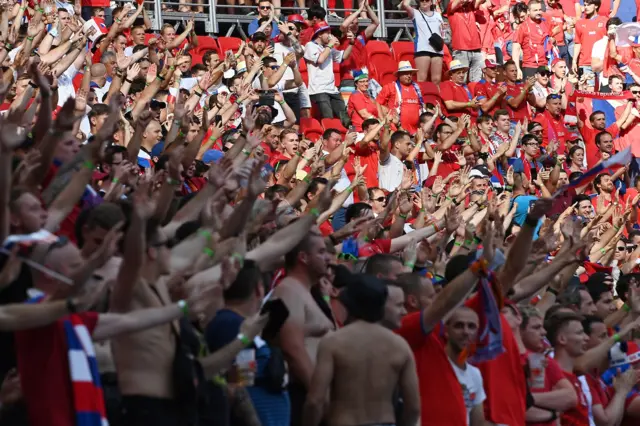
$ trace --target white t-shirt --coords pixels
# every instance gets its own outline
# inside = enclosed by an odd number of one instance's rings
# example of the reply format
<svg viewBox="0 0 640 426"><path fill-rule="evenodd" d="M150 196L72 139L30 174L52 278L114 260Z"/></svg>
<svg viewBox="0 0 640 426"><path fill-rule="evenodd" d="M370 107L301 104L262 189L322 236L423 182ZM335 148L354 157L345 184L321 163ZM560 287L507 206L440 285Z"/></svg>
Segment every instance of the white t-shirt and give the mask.
<svg viewBox="0 0 640 426"><path fill-rule="evenodd" d="M67 99L75 97L75 88L73 85L73 79L79 71L72 63L69 68L62 73L58 78L58 106L63 106Z"/></svg>
<svg viewBox="0 0 640 426"><path fill-rule="evenodd" d="M420 52L443 53L442 50L437 51L430 45L429 40L432 33L439 34L442 38L442 29L443 19L440 13L434 12L432 16L429 16L425 13L417 9L413 9L414 14L413 23L416 30L416 35L414 40L415 52Z"/></svg>
<svg viewBox="0 0 640 426"><path fill-rule="evenodd" d="M392 154L390 154L386 162L380 163L378 171L380 188L389 191L393 191L399 187L402 181L403 174L406 168L406 167L402 161Z"/></svg>
<svg viewBox="0 0 640 426"><path fill-rule="evenodd" d="M596 58L604 61L607 50L609 38L605 36L601 39L595 42L592 49L592 58ZM597 73L600 85L604 86L608 86L608 79L604 78L601 71L600 73Z"/></svg>
<svg viewBox="0 0 640 426"><path fill-rule="evenodd" d="M271 56L276 59L278 66L282 65L285 56L290 53L294 52L293 48L286 46L281 43L274 43L274 52ZM294 79L293 71L289 66L285 71L281 80L283 84L289 81L293 81ZM297 93L300 89L296 87L291 89L283 90L284 93Z"/></svg>
<svg viewBox="0 0 640 426"><path fill-rule="evenodd" d="M464 369L459 367L449 359L451 365L462 388L463 398L465 403L467 414L467 425L470 425L470 412L475 407L482 404L486 397L483 387L483 381L482 376L478 368L467 363L466 364Z"/></svg>
<svg viewBox="0 0 640 426"><path fill-rule="evenodd" d="M333 64L342 62L344 52L333 48L325 61L317 66L315 64L319 57L325 48L312 41L306 44L305 49L304 57L307 61L307 65L309 78L309 95L322 94L320 93L335 94L339 93L335 83L335 77L333 71Z"/></svg>

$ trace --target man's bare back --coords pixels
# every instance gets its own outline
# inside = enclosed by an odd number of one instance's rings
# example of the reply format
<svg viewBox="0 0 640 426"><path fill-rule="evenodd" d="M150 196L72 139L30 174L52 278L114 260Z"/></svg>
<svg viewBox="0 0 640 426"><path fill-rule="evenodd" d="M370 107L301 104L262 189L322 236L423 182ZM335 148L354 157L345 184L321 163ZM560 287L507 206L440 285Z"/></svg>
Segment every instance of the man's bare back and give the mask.
<svg viewBox="0 0 640 426"><path fill-rule="evenodd" d="M330 391L330 405L326 416L327 424L331 426L352 426L396 423L393 400L395 390L399 388L411 407L419 406L418 397L419 393L414 359L408 344L400 337L378 324L361 321L357 321L321 339L317 362L308 401L326 395L326 390Z"/></svg>

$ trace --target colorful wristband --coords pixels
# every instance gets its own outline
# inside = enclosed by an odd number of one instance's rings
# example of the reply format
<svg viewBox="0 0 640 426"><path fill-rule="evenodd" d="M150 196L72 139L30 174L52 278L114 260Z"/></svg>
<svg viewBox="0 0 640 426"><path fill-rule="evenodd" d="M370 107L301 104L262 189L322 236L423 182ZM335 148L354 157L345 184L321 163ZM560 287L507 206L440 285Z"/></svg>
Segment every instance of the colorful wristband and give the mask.
<svg viewBox="0 0 640 426"><path fill-rule="evenodd" d="M311 208L310 210L310 214L316 217L316 218L319 217L320 213L318 209L316 208Z"/></svg>
<svg viewBox="0 0 640 426"><path fill-rule="evenodd" d="M82 163L82 166L90 170L94 170L95 169L95 165L91 161L87 160Z"/></svg>
<svg viewBox="0 0 640 426"><path fill-rule="evenodd" d="M178 306L182 312L184 316L188 316L189 312L189 310L187 302L184 300L179 300L177 303Z"/></svg>
<svg viewBox="0 0 640 426"><path fill-rule="evenodd" d="M627 312L627 313L631 311L631 307L625 303L622 305L622 309L626 312Z"/></svg>
<svg viewBox="0 0 640 426"><path fill-rule="evenodd" d="M616 343L621 341L622 340L619 334L618 335L617 333L612 336L614 340Z"/></svg>
<svg viewBox="0 0 640 426"><path fill-rule="evenodd" d="M237 340L241 341L241 342L244 346L248 346L251 345L252 341L246 336L242 333L239 333L237 336Z"/></svg>
<svg viewBox="0 0 640 426"><path fill-rule="evenodd" d="M207 255L208 257L213 258L215 256L215 252L210 248L209 247L205 247L204 249L203 247L203 253Z"/></svg>

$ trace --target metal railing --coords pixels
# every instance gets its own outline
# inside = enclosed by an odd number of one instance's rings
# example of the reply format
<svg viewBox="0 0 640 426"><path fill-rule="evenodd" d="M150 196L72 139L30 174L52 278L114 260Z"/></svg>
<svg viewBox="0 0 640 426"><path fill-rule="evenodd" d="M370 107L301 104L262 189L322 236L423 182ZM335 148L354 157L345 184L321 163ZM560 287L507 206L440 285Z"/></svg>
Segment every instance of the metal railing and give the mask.
<svg viewBox="0 0 640 426"><path fill-rule="evenodd" d="M219 31L224 30L226 36L231 36L237 31L239 36L244 39L248 36L245 31L248 24L257 18L255 4L237 5L219 4L218 0L145 0L145 8L152 22L152 30L159 31L165 23L175 24L193 17L196 22L204 23L204 31L209 35L222 35ZM412 24L405 12L394 7L389 9L389 0L375 0L374 10L378 17L380 24L374 35L376 39L388 39L396 41L402 39L412 39ZM332 8L328 9L328 0L320 0L320 5L329 12L326 19L331 26L338 26L344 18L337 18L333 14L343 15L347 12L353 12L357 9ZM300 12L300 7L280 7L281 13L287 15ZM358 21L362 26L371 23L368 19L362 19ZM119 3L124 3L126 0L114 0ZM254 14L246 14L249 9ZM253 0L246 0L252 4ZM353 0L357 4L359 0Z"/></svg>

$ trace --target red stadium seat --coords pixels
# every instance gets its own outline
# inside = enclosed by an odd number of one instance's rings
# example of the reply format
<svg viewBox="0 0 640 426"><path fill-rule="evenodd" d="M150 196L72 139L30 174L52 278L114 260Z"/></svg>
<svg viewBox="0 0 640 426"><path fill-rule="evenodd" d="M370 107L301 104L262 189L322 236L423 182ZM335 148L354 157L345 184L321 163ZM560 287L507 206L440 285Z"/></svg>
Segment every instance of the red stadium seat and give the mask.
<svg viewBox="0 0 640 426"><path fill-rule="evenodd" d="M301 58L298 63L299 70L303 79L304 83L308 86L308 80L309 82L308 75L308 70L304 58Z"/></svg>
<svg viewBox="0 0 640 426"><path fill-rule="evenodd" d="M300 117L300 130L304 135L308 139L314 142L318 140L323 133L323 128L317 120L313 118L308 118Z"/></svg>
<svg viewBox="0 0 640 426"><path fill-rule="evenodd" d="M203 55L206 51L211 50L216 50L220 55L220 48L217 41L213 38L209 36L198 36L198 46L196 50L197 54Z"/></svg>
<svg viewBox="0 0 640 426"><path fill-rule="evenodd" d="M396 77L394 73L397 69L397 65L390 58L389 60L372 64L369 73L379 84L383 86L388 83L396 80Z"/></svg>
<svg viewBox="0 0 640 426"><path fill-rule="evenodd" d="M340 64L334 62L333 65L333 70L335 81L335 86L339 88L340 86L341 81Z"/></svg>
<svg viewBox="0 0 640 426"><path fill-rule="evenodd" d="M326 130L332 128L330 129L334 129L339 130L343 137L346 134L347 130L342 124L340 120L341 119L334 118L328 119L330 118L323 118L321 121L323 129Z"/></svg>
<svg viewBox="0 0 640 426"><path fill-rule="evenodd" d="M367 56L367 65L370 70L373 67L378 64L386 62L394 62L394 60L388 45L387 43L383 41L372 40L366 43L365 49Z"/></svg>
<svg viewBox="0 0 640 426"><path fill-rule="evenodd" d="M145 45L146 45L150 44L148 43L151 38L154 38L158 36L158 34L150 33L146 33L145 36Z"/></svg>
<svg viewBox="0 0 640 426"><path fill-rule="evenodd" d="M391 49L396 63L399 63L401 61L410 61L415 68L414 49L414 44L409 41L399 41L397 42L391 42Z"/></svg>
<svg viewBox="0 0 640 426"><path fill-rule="evenodd" d="M241 38L231 37L218 37L217 41L219 48L219 53L222 61L226 51L232 50L234 54L237 52L242 42Z"/></svg>
<svg viewBox="0 0 640 426"><path fill-rule="evenodd" d="M191 53L190 55L192 59L192 63L191 66L198 64L202 64L203 55L196 53Z"/></svg>

